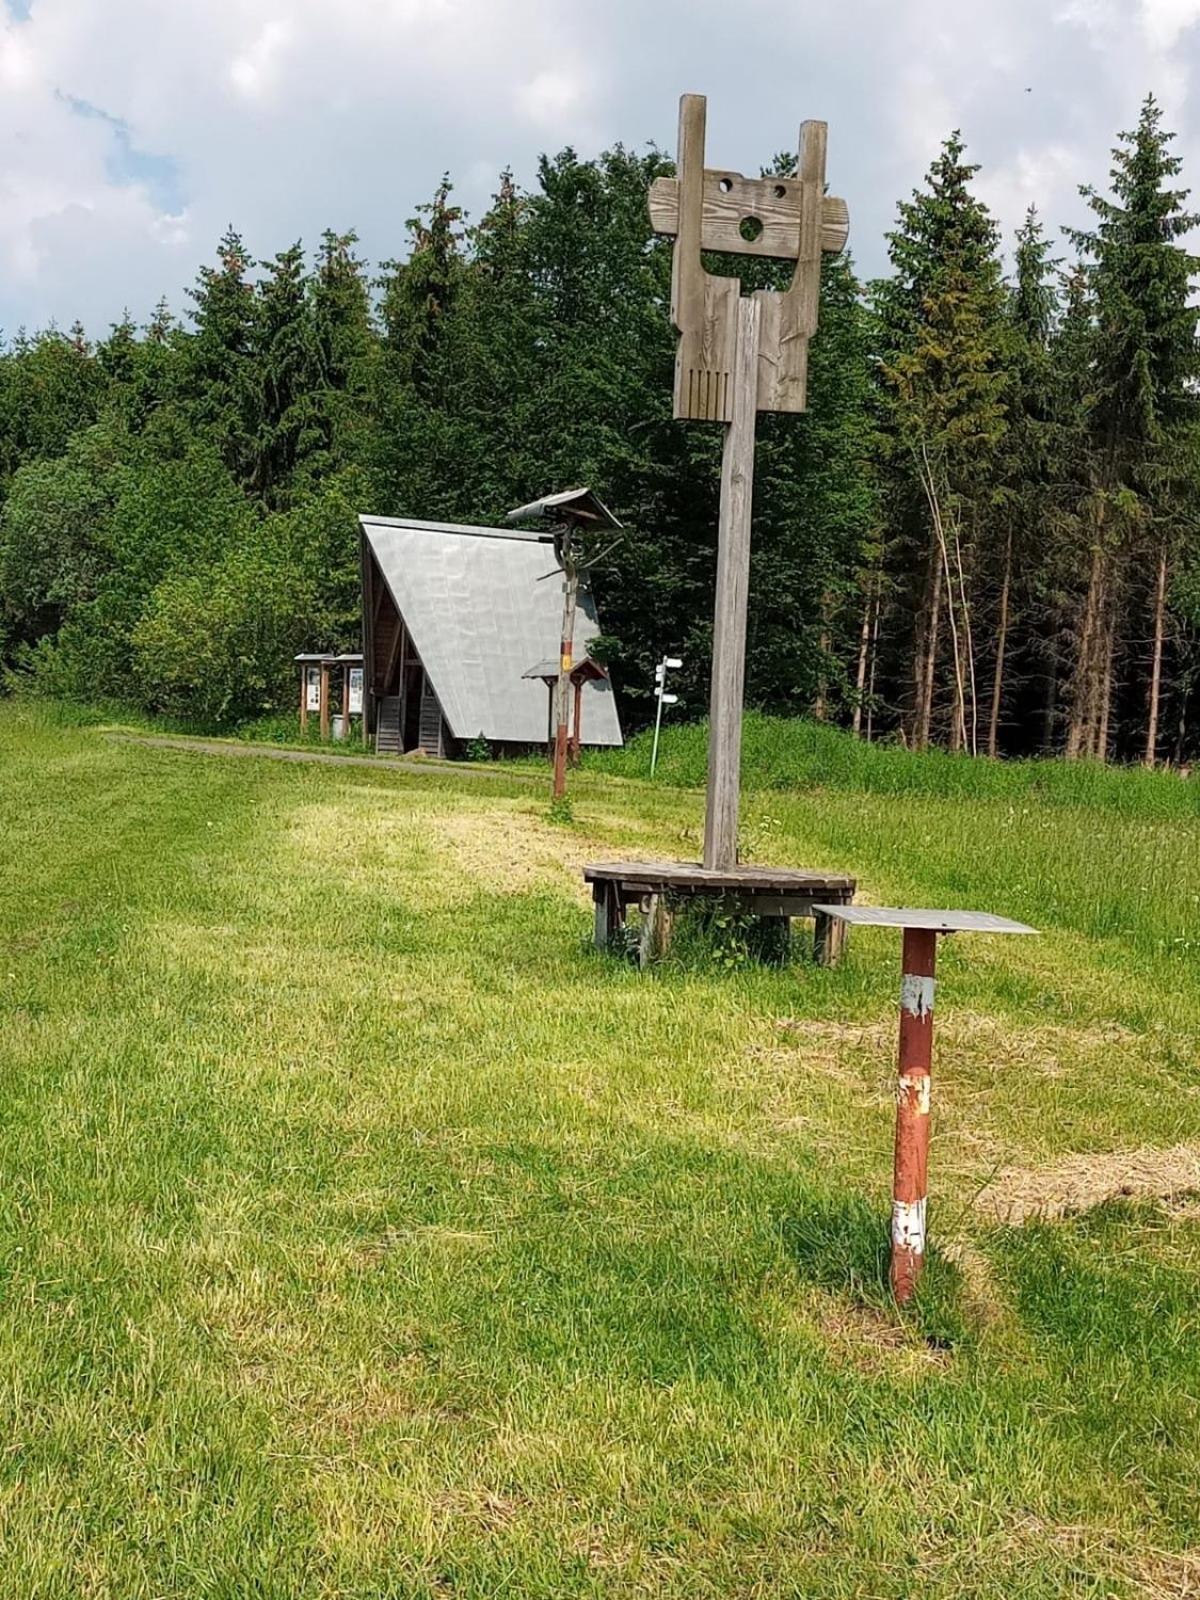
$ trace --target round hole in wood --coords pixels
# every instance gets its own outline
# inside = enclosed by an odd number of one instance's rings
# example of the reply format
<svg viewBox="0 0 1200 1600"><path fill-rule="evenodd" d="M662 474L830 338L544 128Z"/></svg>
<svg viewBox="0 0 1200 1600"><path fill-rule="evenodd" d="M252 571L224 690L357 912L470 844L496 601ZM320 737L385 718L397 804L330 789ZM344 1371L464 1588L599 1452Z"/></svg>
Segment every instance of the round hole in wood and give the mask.
<svg viewBox="0 0 1200 1600"><path fill-rule="evenodd" d="M742 220L739 226L739 233L746 242L755 242L761 235L763 231L763 223L757 216L748 216Z"/></svg>
<svg viewBox="0 0 1200 1600"><path fill-rule="evenodd" d="M729 177L724 177L719 180L719 188L722 193L729 193L732 188L732 181Z"/></svg>
<svg viewBox="0 0 1200 1600"><path fill-rule="evenodd" d="M774 193L776 197L781 199L785 197L787 192L786 186L782 183L774 185Z"/></svg>

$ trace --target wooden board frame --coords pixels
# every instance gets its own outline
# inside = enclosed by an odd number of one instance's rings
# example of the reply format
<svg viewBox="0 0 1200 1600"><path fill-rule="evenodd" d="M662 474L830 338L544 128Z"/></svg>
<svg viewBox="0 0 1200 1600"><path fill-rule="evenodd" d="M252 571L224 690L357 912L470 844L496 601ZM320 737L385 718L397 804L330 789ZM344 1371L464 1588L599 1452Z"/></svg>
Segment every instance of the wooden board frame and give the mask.
<svg viewBox="0 0 1200 1600"><path fill-rule="evenodd" d="M671 317L678 334L673 414L680 419L732 422L740 280L712 275L703 265L702 250L796 261L792 282L787 291L755 291L761 311L755 410L797 412L807 408L807 346L817 326L822 251L840 251L848 235L848 209L843 201L825 195L826 123L809 120L801 125L797 174L754 179L739 173L705 167L706 99L699 94L681 96L676 179L657 179L650 189L649 208L654 231L675 237L672 271Z"/></svg>

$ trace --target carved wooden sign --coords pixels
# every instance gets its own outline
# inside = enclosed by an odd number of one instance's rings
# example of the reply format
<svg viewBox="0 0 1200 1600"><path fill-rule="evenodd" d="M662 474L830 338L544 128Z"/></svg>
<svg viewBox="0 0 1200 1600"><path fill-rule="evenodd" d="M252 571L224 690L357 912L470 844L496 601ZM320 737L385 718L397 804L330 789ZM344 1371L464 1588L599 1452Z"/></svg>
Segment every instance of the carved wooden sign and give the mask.
<svg viewBox="0 0 1200 1600"><path fill-rule="evenodd" d="M842 250L849 232L846 202L825 196L826 123L808 120L801 125L798 169L794 176L747 178L739 173L704 167L706 100L702 95L683 95L680 106L677 178L658 178L650 188L649 211L655 232L674 236L671 316L678 333L673 415L678 418L731 422L740 279L711 275L702 264L702 250L795 261L792 283L786 291L755 291L760 306L756 410L798 412L806 407L808 342L817 327L821 252Z"/></svg>

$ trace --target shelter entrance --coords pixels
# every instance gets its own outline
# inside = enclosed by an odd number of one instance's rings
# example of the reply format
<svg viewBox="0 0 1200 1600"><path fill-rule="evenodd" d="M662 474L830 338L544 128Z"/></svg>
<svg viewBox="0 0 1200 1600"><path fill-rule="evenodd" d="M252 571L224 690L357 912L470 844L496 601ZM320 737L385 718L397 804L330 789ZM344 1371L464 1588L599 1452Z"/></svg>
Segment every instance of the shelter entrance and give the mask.
<svg viewBox="0 0 1200 1600"><path fill-rule="evenodd" d="M425 690L426 675L422 664L418 661L406 664L403 670L401 687L402 707L402 751L411 751L419 748L421 729L421 705Z"/></svg>

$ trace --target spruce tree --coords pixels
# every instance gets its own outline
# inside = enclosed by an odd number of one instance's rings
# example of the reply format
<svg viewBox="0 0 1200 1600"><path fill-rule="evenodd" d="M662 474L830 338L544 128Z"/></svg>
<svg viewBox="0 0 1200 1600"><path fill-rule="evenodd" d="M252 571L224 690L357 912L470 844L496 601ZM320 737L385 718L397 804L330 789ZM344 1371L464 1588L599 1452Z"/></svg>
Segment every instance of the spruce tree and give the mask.
<svg viewBox="0 0 1200 1600"><path fill-rule="evenodd" d="M304 457L324 443L316 419L317 355L309 295L309 280L302 247L298 241L270 261L256 296L253 335L254 374L258 412L251 488L267 507L288 504L297 468Z"/></svg>
<svg viewBox="0 0 1200 1600"><path fill-rule="evenodd" d="M194 335L185 343L182 388L185 408L193 430L213 441L228 469L247 487L254 483L257 464L261 395L255 361L256 311L254 290L248 275L254 264L238 233L230 227L219 242L217 266L202 266L195 286L187 291L193 305Z"/></svg>
<svg viewBox="0 0 1200 1600"><path fill-rule="evenodd" d="M1199 262L1179 242L1200 220L1185 208L1188 192L1173 185L1182 167L1153 96L1146 97L1136 129L1123 135L1113 154L1110 197L1084 187L1095 225L1071 234L1084 259L1093 323L1087 424L1094 477L1087 500L1088 581L1079 610L1067 755L1108 757L1117 653L1128 635L1138 592L1153 614L1154 643L1146 700L1142 754L1152 763L1157 745L1167 596L1180 532L1188 524L1183 502L1191 486L1192 441L1198 418L1195 386L1200 369L1191 286ZM1152 574L1149 598L1137 579L1147 567Z"/></svg>
<svg viewBox="0 0 1200 1600"><path fill-rule="evenodd" d="M978 167L966 162L962 138L956 131L947 139L929 171L925 187L900 206L899 226L888 236L893 277L878 288L877 307L883 345L884 409L891 440L892 506L901 528L896 553L901 564L917 573L917 586L908 593L914 616L910 732L916 747L925 748L931 736L944 613L950 635L954 708L949 731L951 746L976 748L978 714L974 627L976 545L987 518L990 468L1002 436L1004 417L1004 301L994 221L970 187Z"/></svg>
<svg viewBox="0 0 1200 1600"><path fill-rule="evenodd" d="M1058 305L1050 248L1035 207L1031 206L1015 238L1014 275L1006 309L1006 426L998 455L997 485L993 501L993 564L998 574L989 630L992 640L992 673L986 751L993 758L999 753L1002 717L1006 701L1014 700L1011 666L1013 637L1030 611L1037 611L1034 593L1052 522L1053 389L1050 348L1056 325Z"/></svg>

